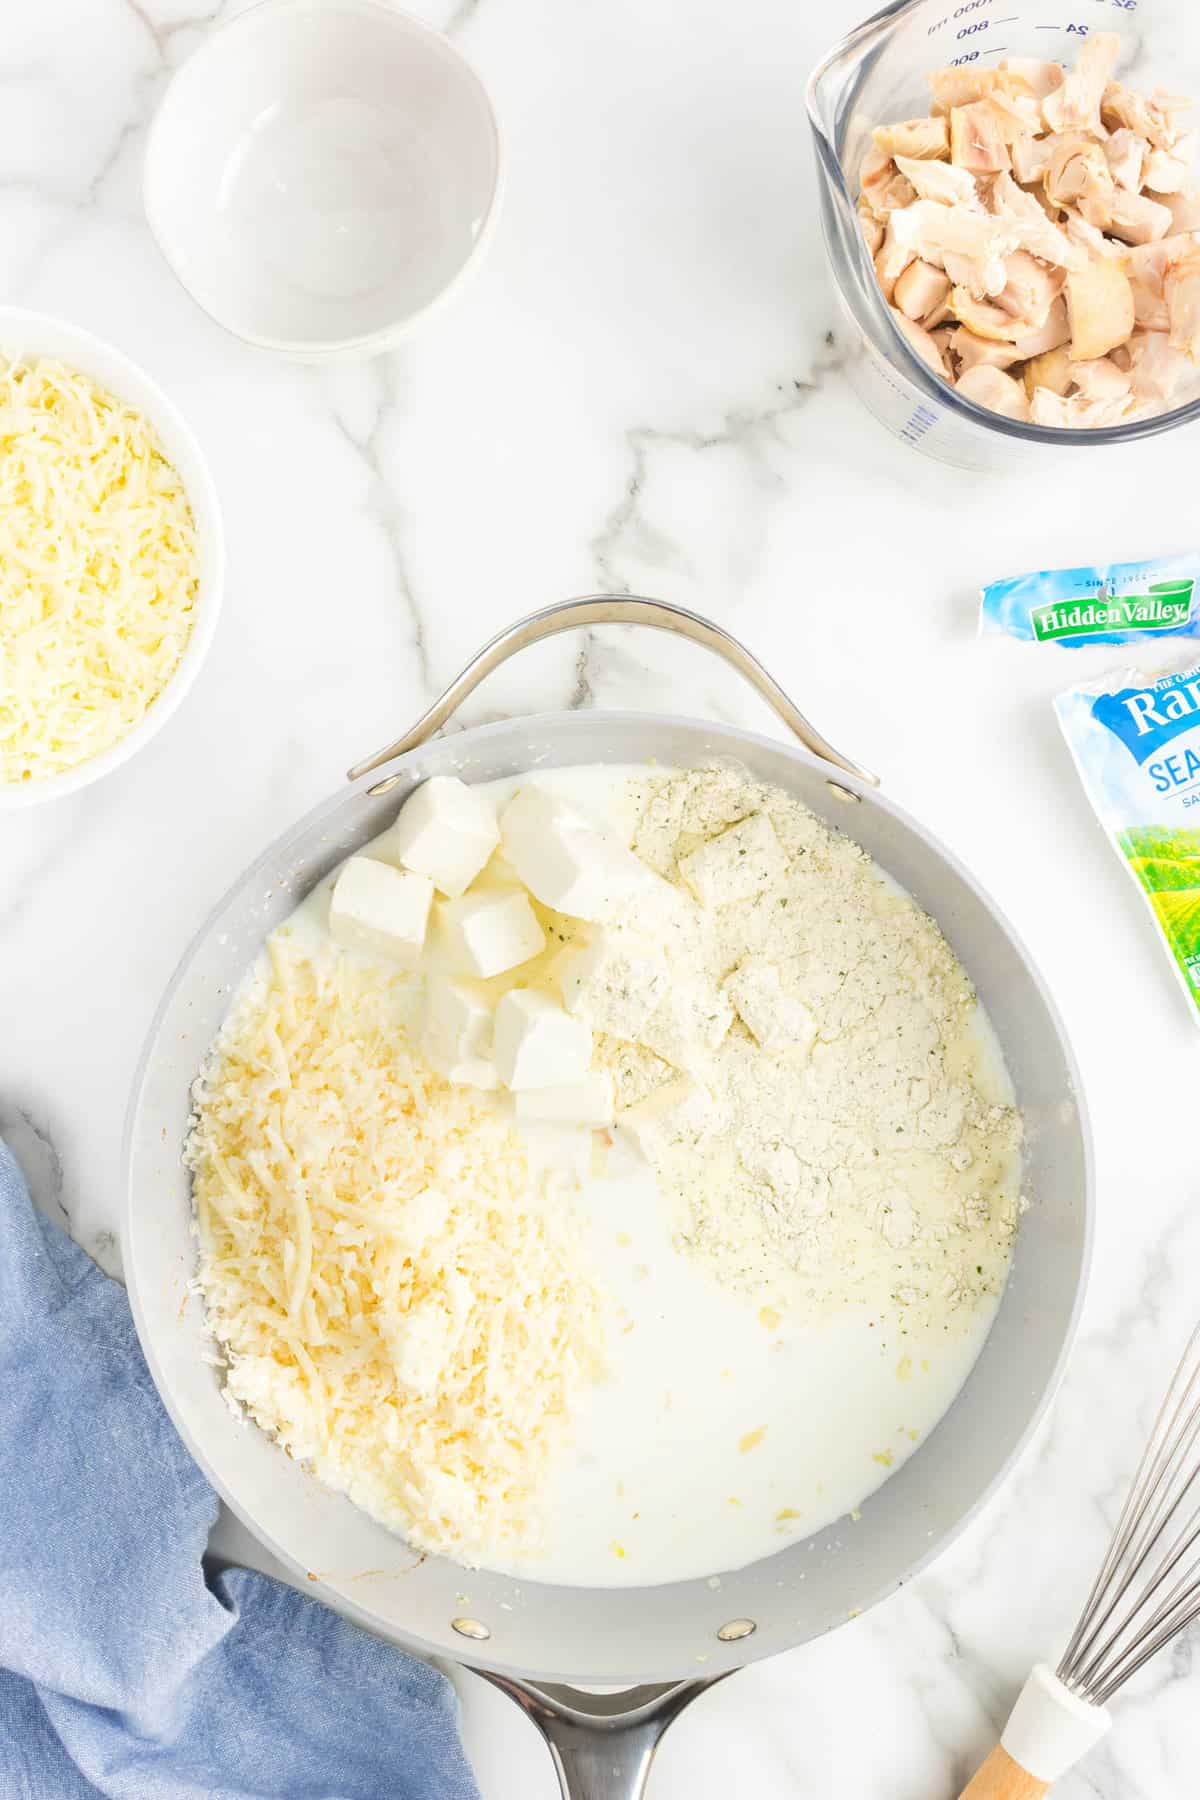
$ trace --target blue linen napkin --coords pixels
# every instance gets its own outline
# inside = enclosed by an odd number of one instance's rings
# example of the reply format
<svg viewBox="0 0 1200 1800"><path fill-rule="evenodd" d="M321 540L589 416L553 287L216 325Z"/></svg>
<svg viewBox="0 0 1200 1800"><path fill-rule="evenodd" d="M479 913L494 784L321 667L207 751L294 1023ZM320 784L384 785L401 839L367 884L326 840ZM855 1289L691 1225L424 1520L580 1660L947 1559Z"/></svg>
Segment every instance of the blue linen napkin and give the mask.
<svg viewBox="0 0 1200 1800"><path fill-rule="evenodd" d="M206 1585L201 1560L218 1501L171 1425L144 1363L123 1289L34 1208L16 1162L0 1140L0 1795L9 1800L477 1800L477 1790L458 1739L454 1691L439 1673L345 1622L318 1602L258 1573L231 1569Z"/></svg>

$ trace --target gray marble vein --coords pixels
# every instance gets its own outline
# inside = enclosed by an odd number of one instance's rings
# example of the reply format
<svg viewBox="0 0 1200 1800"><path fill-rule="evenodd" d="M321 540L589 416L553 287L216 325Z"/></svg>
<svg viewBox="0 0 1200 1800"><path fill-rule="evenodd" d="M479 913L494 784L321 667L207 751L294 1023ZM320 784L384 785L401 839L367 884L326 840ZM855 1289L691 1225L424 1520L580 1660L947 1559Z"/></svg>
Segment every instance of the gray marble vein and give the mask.
<svg viewBox="0 0 1200 1800"><path fill-rule="evenodd" d="M0 53L0 267L6 296L88 325L145 360L199 435L223 501L230 566L216 647L194 691L150 749L108 781L56 806L0 815L0 1129L27 1171L39 1204L116 1272L123 1119L145 1028L191 932L240 867L418 709L481 642L531 607L586 590L644 591L714 616L745 640L820 725L884 772L887 792L935 828L997 894L1046 976L1078 1053L1094 1123L1100 1191L1092 1293L1061 1393L1017 1469L939 1561L861 1619L722 1684L670 1733L647 1800L948 1800L991 1744L1032 1660L1060 1654L1107 1539L1173 1359L1200 1305L1200 1186L1195 1157L1196 1033L1143 918L1126 902L1053 725L1050 698L1077 675L1071 659L976 644L975 591L993 575L1181 548L1194 513L1194 456L1175 432L1108 454L982 479L916 456L870 419L845 380L853 343L826 282L804 113L805 71L868 7L860 0L807 9L764 0L683 15L666 0L562 8L547 0L412 0L420 16L461 38L496 100L509 157L507 205L476 285L393 355L313 372L227 340L158 261L139 207L139 160L149 118L172 70L240 0L51 0L8 10ZM554 706L680 711L780 731L736 676L663 635L602 629L557 641L500 673L450 728ZM1134 1679L1114 1703L1114 1732L1054 1793L1063 1800L1191 1800L1200 1763L1200 1668L1194 1631ZM488 1800L555 1800L554 1778L535 1736L502 1697L462 1674L465 1732ZM1171 86L1200 92L1200 14L1171 0ZM1144 10L1147 61L1160 31L1158 8Z"/></svg>
<svg viewBox="0 0 1200 1800"><path fill-rule="evenodd" d="M427 645L425 619L412 576L406 517L402 501L390 481L381 461L384 438L400 406L400 357L381 355L367 365L364 374L366 417L352 420L344 407L336 409L333 416L338 429L362 461L368 480L364 512L384 541L393 571L395 595L408 618L410 630L409 645L422 694L431 697L436 690Z"/></svg>

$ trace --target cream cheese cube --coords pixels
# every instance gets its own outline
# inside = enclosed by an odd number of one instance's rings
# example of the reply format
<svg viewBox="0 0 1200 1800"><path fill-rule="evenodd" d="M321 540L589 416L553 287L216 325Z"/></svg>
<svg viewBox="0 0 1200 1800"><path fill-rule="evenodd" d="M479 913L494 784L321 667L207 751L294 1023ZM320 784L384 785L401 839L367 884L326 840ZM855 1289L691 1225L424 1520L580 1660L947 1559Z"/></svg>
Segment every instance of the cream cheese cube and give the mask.
<svg viewBox="0 0 1200 1800"><path fill-rule="evenodd" d="M749 816L679 860L679 872L702 905L717 907L754 898L767 888L785 880L791 867L768 816L764 812Z"/></svg>
<svg viewBox="0 0 1200 1800"><path fill-rule="evenodd" d="M577 1081L539 1088L519 1089L514 1097L516 1119L521 1122L571 1124L595 1129L611 1125L614 1117L614 1088L612 1076L603 1071L590 1071Z"/></svg>
<svg viewBox="0 0 1200 1800"><path fill-rule="evenodd" d="M352 857L339 872L330 897L329 928L334 941L345 948L388 959L410 969L416 965L423 949L434 885L428 878L366 857Z"/></svg>
<svg viewBox="0 0 1200 1800"><path fill-rule="evenodd" d="M440 892L452 898L460 897L488 860L501 839L493 807L484 796L455 777L435 776L425 781L404 803L388 840L389 853L408 869L431 878Z"/></svg>
<svg viewBox="0 0 1200 1800"><path fill-rule="evenodd" d="M453 961L461 971L486 979L513 969L540 953L546 940L525 892L514 889L495 889L438 903L437 915Z"/></svg>
<svg viewBox="0 0 1200 1800"><path fill-rule="evenodd" d="M472 1087L485 1091L497 1090L501 1084L494 1062L489 1058L466 1058L446 1070L446 1078L456 1085Z"/></svg>
<svg viewBox="0 0 1200 1800"><path fill-rule="evenodd" d="M584 1021L571 1017L551 996L535 990L516 988L501 996L495 1011L493 1055L500 1077L511 1090L542 1088L576 1082L588 1072L592 1047L591 1030Z"/></svg>
<svg viewBox="0 0 1200 1800"><path fill-rule="evenodd" d="M623 1110L617 1117L617 1128L631 1139L646 1160L655 1166L676 1146L701 1147L723 1128L725 1121L724 1109L714 1095L701 1083L685 1074L657 1088L643 1100Z"/></svg>
<svg viewBox="0 0 1200 1800"><path fill-rule="evenodd" d="M521 788L500 816L502 851L526 887L543 904L569 916L595 923L615 917L634 891L653 877L631 852L606 840L588 821L552 793L532 785Z"/></svg>
<svg viewBox="0 0 1200 1800"><path fill-rule="evenodd" d="M432 974L426 984L422 1024L422 1045L431 1066L453 1083L490 1089L499 1086L499 1079L491 1059L493 1012L485 993L477 984Z"/></svg>
<svg viewBox="0 0 1200 1800"><path fill-rule="evenodd" d="M810 1009L784 989L778 967L764 955L750 955L745 958L723 984L725 992L742 1021L763 1050L773 1055L794 1047L807 1049L816 1037L816 1022Z"/></svg>
<svg viewBox="0 0 1200 1800"><path fill-rule="evenodd" d="M588 1020L594 1028L625 1041L634 1041L667 993L669 974L665 961L653 946L630 934L602 927L587 947L565 952L557 973L564 1003L570 1013Z"/></svg>

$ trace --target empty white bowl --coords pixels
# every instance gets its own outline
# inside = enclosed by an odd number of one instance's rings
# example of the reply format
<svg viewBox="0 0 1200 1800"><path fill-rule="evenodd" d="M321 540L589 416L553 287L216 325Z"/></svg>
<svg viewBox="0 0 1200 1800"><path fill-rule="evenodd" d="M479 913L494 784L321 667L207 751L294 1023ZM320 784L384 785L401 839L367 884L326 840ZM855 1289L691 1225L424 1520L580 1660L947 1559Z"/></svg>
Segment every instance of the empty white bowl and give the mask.
<svg viewBox="0 0 1200 1800"><path fill-rule="evenodd" d="M150 130L144 166L144 202L151 229L176 276L209 316L250 344L307 360L386 349L449 297L479 260L498 206L502 152L495 115L483 84L447 39L382 0L263 0L212 33L172 78Z"/></svg>
<svg viewBox="0 0 1200 1800"><path fill-rule="evenodd" d="M199 570L195 620L179 664L140 722L108 749L54 776L22 783L0 781L0 813L22 809L81 790L131 759L167 723L196 677L213 640L223 591L224 553L222 525L215 488L201 449L178 411L150 376L121 352L84 329L51 316L0 305L0 351L28 362L48 357L81 372L102 387L139 410L151 423L165 454L183 482L196 525Z"/></svg>

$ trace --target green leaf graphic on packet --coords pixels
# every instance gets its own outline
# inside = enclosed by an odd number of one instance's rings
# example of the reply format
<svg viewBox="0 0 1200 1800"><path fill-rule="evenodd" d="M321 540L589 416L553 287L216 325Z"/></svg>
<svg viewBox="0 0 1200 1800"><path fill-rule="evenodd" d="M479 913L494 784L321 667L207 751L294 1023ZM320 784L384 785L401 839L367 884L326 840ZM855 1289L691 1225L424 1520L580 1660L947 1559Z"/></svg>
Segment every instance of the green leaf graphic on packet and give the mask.
<svg viewBox="0 0 1200 1800"><path fill-rule="evenodd" d="M1167 670L1125 669L1069 690L1054 701L1057 715L1091 802L1151 910L1200 1025L1200 664L1193 651L1187 660Z"/></svg>
<svg viewBox="0 0 1200 1800"><path fill-rule="evenodd" d="M1176 637L1200 637L1200 552L1187 552L1146 561L1042 571L992 582L981 590L980 636L1002 634L1028 642L1053 643L1069 648L1090 644L1122 644Z"/></svg>

